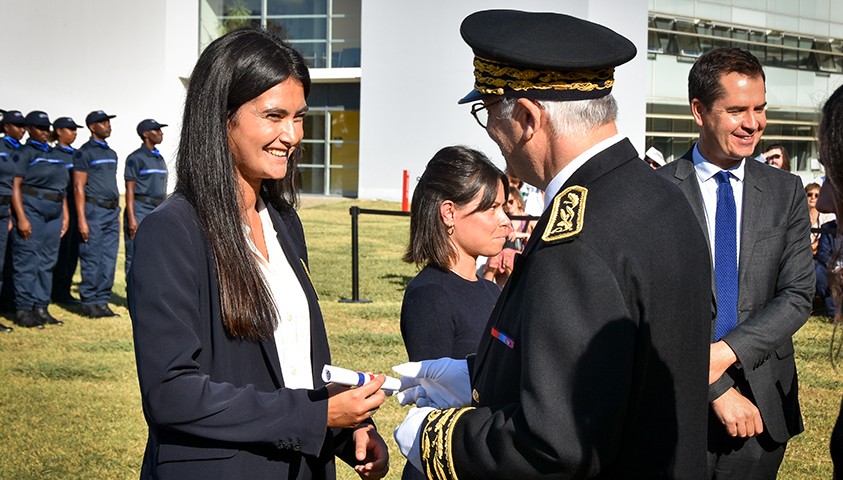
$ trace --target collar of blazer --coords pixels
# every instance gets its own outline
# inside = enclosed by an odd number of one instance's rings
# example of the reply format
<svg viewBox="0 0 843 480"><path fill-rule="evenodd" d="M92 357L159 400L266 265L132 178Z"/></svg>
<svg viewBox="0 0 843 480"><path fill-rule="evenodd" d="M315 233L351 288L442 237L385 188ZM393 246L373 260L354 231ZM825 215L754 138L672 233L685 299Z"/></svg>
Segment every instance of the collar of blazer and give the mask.
<svg viewBox="0 0 843 480"><path fill-rule="evenodd" d="M784 172L775 172L776 169L755 160L749 157L743 159L745 172L743 181L745 190L750 188L755 190L764 191L770 176L780 174ZM686 180L691 175L696 173L693 161L693 147L675 161L677 165L674 172L674 176L680 180Z"/></svg>

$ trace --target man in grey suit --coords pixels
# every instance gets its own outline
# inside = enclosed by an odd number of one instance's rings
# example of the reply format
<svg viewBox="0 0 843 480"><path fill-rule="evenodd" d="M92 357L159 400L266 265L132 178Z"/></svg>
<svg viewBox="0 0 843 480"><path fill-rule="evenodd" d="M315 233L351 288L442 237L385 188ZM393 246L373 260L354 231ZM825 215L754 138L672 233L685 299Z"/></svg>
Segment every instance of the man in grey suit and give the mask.
<svg viewBox="0 0 843 480"><path fill-rule="evenodd" d="M700 129L699 142L682 157L657 171L673 182L684 192L709 240L713 266L713 295L716 314L712 322L709 377L709 478L775 479L788 439L804 430L800 413L792 337L809 316L814 286L814 275L808 234L810 226L805 195L799 177L752 160L752 154L766 125L765 76L760 63L750 52L733 48L721 48L707 52L696 61L689 75L689 99L693 116Z"/></svg>

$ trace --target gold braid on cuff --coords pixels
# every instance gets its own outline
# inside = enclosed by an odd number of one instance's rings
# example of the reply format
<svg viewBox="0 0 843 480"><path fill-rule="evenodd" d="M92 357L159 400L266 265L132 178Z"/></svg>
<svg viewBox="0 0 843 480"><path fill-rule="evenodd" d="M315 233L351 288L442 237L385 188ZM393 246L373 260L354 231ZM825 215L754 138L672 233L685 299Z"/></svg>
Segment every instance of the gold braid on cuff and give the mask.
<svg viewBox="0 0 843 480"><path fill-rule="evenodd" d="M568 71L525 69L503 64L476 56L474 62L475 90L485 95L503 95L506 90L522 91L535 89L539 90L574 91L588 92L599 90L611 89L614 83L613 75L614 68L598 70L580 70Z"/></svg>
<svg viewBox="0 0 843 480"><path fill-rule="evenodd" d="M421 453L421 460L425 475L428 479L441 480L457 480L452 453L453 429L459 417L474 407L433 410L427 417L426 422L422 428L420 449Z"/></svg>

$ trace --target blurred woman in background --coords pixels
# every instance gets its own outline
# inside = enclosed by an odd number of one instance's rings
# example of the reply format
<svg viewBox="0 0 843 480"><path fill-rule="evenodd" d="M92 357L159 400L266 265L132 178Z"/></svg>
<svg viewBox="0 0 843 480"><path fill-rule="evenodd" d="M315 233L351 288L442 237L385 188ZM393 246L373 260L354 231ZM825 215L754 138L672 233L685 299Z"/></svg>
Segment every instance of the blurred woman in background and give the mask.
<svg viewBox="0 0 843 480"><path fill-rule="evenodd" d="M820 193L821 187L818 183L809 183L805 188L811 224L811 229L818 229L828 222L835 219L834 214L820 212L817 207L817 201ZM812 230L810 234L812 254L816 257L819 244L820 233Z"/></svg>
<svg viewBox="0 0 843 480"><path fill-rule="evenodd" d="M790 163L789 155L784 145L776 144L769 147L763 154L764 158L767 164L776 168L782 169L786 171L790 171Z"/></svg>

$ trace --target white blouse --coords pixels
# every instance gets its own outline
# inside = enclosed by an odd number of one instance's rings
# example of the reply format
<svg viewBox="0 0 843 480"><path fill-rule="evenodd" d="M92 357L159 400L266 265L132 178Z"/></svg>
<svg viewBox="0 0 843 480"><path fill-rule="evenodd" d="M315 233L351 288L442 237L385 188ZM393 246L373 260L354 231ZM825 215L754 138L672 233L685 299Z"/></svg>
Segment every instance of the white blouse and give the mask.
<svg viewBox="0 0 843 480"><path fill-rule="evenodd" d="M278 322L274 336L285 387L296 389L313 389L312 364L311 360L310 315L309 305L305 293L276 236L276 232L264 203L259 198L258 209L269 259L265 259L249 236L250 228L244 225L247 242L258 262L276 306Z"/></svg>

